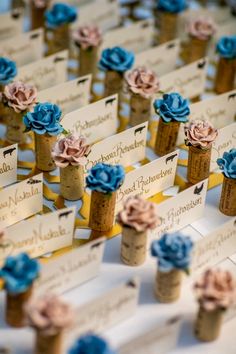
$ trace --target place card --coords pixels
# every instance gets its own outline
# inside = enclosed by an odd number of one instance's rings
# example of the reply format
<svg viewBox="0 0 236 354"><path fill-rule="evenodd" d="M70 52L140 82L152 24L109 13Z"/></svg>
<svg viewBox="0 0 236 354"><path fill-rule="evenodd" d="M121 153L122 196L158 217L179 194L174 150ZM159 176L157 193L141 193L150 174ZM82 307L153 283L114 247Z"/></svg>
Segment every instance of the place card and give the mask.
<svg viewBox="0 0 236 354"><path fill-rule="evenodd" d="M115 46L119 46L124 48L135 53L140 52L140 50L144 50L149 48L152 46L154 33L154 21L152 19L141 21L134 23L127 26L111 30L104 34L103 42L101 47L101 51L106 48L110 48Z"/></svg>
<svg viewBox="0 0 236 354"><path fill-rule="evenodd" d="M0 40L1 40L15 36L23 32L23 12L20 8L11 12L8 12L0 15Z"/></svg>
<svg viewBox="0 0 236 354"><path fill-rule="evenodd" d="M126 174L124 182L122 186L118 189L117 193L116 208L116 212L119 212L123 208L123 204L126 198L132 195L139 195L146 199L172 186L173 186L175 177L179 153L178 149L177 151L171 153L155 160Z"/></svg>
<svg viewBox="0 0 236 354"><path fill-rule="evenodd" d="M134 352L137 354L152 354L156 353L161 354L169 353L171 351L176 347L180 331L181 321L181 316L177 316L171 318L162 325L159 324L153 328L150 329L122 346L119 350L119 354L133 354Z"/></svg>
<svg viewBox="0 0 236 354"><path fill-rule="evenodd" d="M164 75L175 70L178 57L180 49L180 43L179 38L155 47L149 49L136 54L135 58L135 62L134 66L136 67L140 66L144 66L152 70L159 76Z"/></svg>
<svg viewBox="0 0 236 354"><path fill-rule="evenodd" d="M33 31L27 32L1 41L0 56L2 56L10 58L16 62L17 66L22 66L41 59L43 56L43 29L38 29Z"/></svg>
<svg viewBox="0 0 236 354"><path fill-rule="evenodd" d="M70 207L68 208L34 217L28 220L16 224L6 229L6 235L0 245L0 262L10 255L16 255L22 252L26 252L32 257L38 257L50 252L69 246L72 244L74 233L75 211L75 207Z"/></svg>
<svg viewBox="0 0 236 354"><path fill-rule="evenodd" d="M87 162L85 166L85 172L88 172L92 167L98 163L116 164L120 164L126 167L131 166L131 165L144 159L145 158L145 154L147 135L148 122L146 122L126 130L118 134L109 137L91 146L91 151L87 158Z"/></svg>
<svg viewBox="0 0 236 354"><path fill-rule="evenodd" d="M85 75L87 76L80 77L74 80L67 81L58 85L48 88L38 93L38 102L50 102L56 104L61 108L63 115L76 110L81 107L85 106L89 104L91 85L91 75Z"/></svg>
<svg viewBox="0 0 236 354"><path fill-rule="evenodd" d="M118 125L118 120L117 116L118 110L118 95L116 94L105 98L69 113L64 116L62 120L62 124L65 130L69 131L79 136L82 135L87 139L88 143L93 143L108 137L116 133Z"/></svg>
<svg viewBox="0 0 236 354"><path fill-rule="evenodd" d="M236 218L231 218L231 219L216 229L215 229L209 234L205 236L201 239L195 243L193 253L191 265L191 274L199 273L219 263L229 257L233 255L236 251Z"/></svg>
<svg viewBox="0 0 236 354"><path fill-rule="evenodd" d="M39 212L42 210L43 194L43 174L40 174L10 186L0 191L0 227L4 228L14 224Z"/></svg>
<svg viewBox="0 0 236 354"><path fill-rule="evenodd" d="M156 205L157 214L161 219L161 224L154 229L150 231L150 239L159 239L163 233L177 231L181 229L202 217L205 206L205 202L208 182L208 179L204 179L206 180L200 182L185 190L181 192L176 196L172 197L161 203Z"/></svg>
<svg viewBox="0 0 236 354"><path fill-rule="evenodd" d="M17 180L17 163L18 149L18 145L14 144L1 149L0 150L0 188L1 188L16 182Z"/></svg>
<svg viewBox="0 0 236 354"><path fill-rule="evenodd" d="M67 79L67 69L68 51L62 51L32 63L26 65L19 68L17 78L16 76L15 81L21 81L25 83L31 84L36 86L38 90L42 90L53 86L66 81Z"/></svg>
<svg viewBox="0 0 236 354"><path fill-rule="evenodd" d="M211 162L210 170L213 171L217 169L219 169L219 167L217 164L217 159L223 156L223 154L226 150L227 152L231 149L236 147L236 123L227 126L218 130L218 136L212 145Z"/></svg>
<svg viewBox="0 0 236 354"><path fill-rule="evenodd" d="M191 113L189 117L189 121L198 120L206 120L212 123L214 127L219 129L224 127L234 122L234 118L236 114L236 90L235 90L219 95L194 103L190 105L190 111ZM185 138L184 129L184 125L181 123L177 143L177 145L184 143Z"/></svg>
<svg viewBox="0 0 236 354"><path fill-rule="evenodd" d="M74 288L91 279L97 276L99 272L103 255L105 243L105 238L100 238L67 252L52 260L50 260L46 263L42 263L41 268L40 276L35 286L35 292L36 296L50 292L59 295Z"/></svg>

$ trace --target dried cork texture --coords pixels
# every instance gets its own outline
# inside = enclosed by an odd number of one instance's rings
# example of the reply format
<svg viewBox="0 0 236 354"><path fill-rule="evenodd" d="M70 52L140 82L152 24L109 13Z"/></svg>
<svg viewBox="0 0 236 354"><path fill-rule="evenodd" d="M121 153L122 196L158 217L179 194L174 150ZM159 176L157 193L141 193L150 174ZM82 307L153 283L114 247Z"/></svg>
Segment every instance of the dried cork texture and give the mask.
<svg viewBox="0 0 236 354"><path fill-rule="evenodd" d="M161 44L172 40L176 38L177 25L178 19L178 15L176 14L161 12L159 13L158 14L158 19L160 31L159 38L159 44Z"/></svg>
<svg viewBox="0 0 236 354"><path fill-rule="evenodd" d="M32 287L30 287L26 292L18 294L12 294L6 293L6 321L10 326L18 328L23 327L27 324L24 323L26 322L25 318L24 307L26 303L30 298L32 294Z"/></svg>
<svg viewBox="0 0 236 354"><path fill-rule="evenodd" d="M39 28L43 28L44 26L44 22L45 20L44 15L47 8L47 6L41 7L36 7L34 1L30 1L30 6L31 24L31 29L34 30Z"/></svg>
<svg viewBox="0 0 236 354"><path fill-rule="evenodd" d="M159 302L164 303L170 303L175 301L180 297L182 278L182 274L183 274L181 270L180 270L175 269L167 273L163 272L157 271L155 287L155 293L157 298Z"/></svg>
<svg viewBox="0 0 236 354"><path fill-rule="evenodd" d="M139 232L132 228L127 227L123 227L122 231L121 252L121 260L126 264L132 266L136 266L140 265L144 263L146 259L147 247L147 231Z"/></svg>
<svg viewBox="0 0 236 354"><path fill-rule="evenodd" d="M188 159L187 172L187 179L190 183L195 184L209 177L210 170L211 152L211 148L205 149L198 148L196 147L190 146L189 149Z"/></svg>
<svg viewBox="0 0 236 354"><path fill-rule="evenodd" d="M36 167L40 170L45 172L55 170L56 166L52 158L51 152L56 142L57 138L56 136L51 136L47 134L43 135L40 135L35 133L34 135L35 139L35 149L36 163Z"/></svg>
<svg viewBox="0 0 236 354"><path fill-rule="evenodd" d="M220 201L219 208L222 213L228 216L236 216L236 179L228 178L224 176Z"/></svg>
<svg viewBox="0 0 236 354"><path fill-rule="evenodd" d="M160 156L163 156L175 150L176 147L176 143L178 135L180 124L179 122L175 122L165 123L160 117L159 121L156 139L155 143L155 147L154 149L156 154Z"/></svg>
<svg viewBox="0 0 236 354"><path fill-rule="evenodd" d="M144 98L139 95L131 94L130 103L130 126L134 126L138 125L147 121L149 121L151 113L151 99Z"/></svg>
<svg viewBox="0 0 236 354"><path fill-rule="evenodd" d="M46 336L44 335L39 331L37 331L36 335L35 354L58 354L62 353L62 335L61 333L54 335L50 336Z"/></svg>
<svg viewBox="0 0 236 354"><path fill-rule="evenodd" d="M83 166L76 166L68 165L68 166L64 168L60 168L60 189L62 197L68 200L73 201L80 199L81 199L84 193L84 173Z"/></svg>
<svg viewBox="0 0 236 354"><path fill-rule="evenodd" d="M207 311L203 308L200 306L197 316L196 323L195 321L194 333L195 335L199 340L208 342L216 340L219 337L222 324L223 320L223 316L224 312L222 310L218 309L211 311Z"/></svg>
<svg viewBox="0 0 236 354"><path fill-rule="evenodd" d="M7 125L6 136L6 140L11 143L21 143L19 144L25 143L27 134L25 132L24 134L25 128L25 126L23 122L23 117L22 113L16 113L13 109L9 108L8 109L7 118L5 122Z"/></svg>
<svg viewBox="0 0 236 354"><path fill-rule="evenodd" d="M105 81L104 86L105 84L105 88L104 97L109 96L117 93L121 93L121 92L123 85L123 76L121 73L113 71L107 71L105 77Z"/></svg>
<svg viewBox="0 0 236 354"><path fill-rule="evenodd" d="M91 47L85 50L81 47L80 46L79 55L79 70L78 72L79 76L84 76L89 74L95 75L97 71L97 63L98 51L98 47Z"/></svg>
<svg viewBox="0 0 236 354"><path fill-rule="evenodd" d="M234 82L236 70L236 59L230 59L220 58L218 64L216 74L215 85L215 89L216 93L220 94L223 93L230 91L234 89Z"/></svg>
<svg viewBox="0 0 236 354"><path fill-rule="evenodd" d="M113 192L109 194L107 194L95 191L92 191L91 199L90 212L89 222L89 226L92 230L99 231L110 231L113 226L115 209L116 199L116 192Z"/></svg>
<svg viewBox="0 0 236 354"><path fill-rule="evenodd" d="M190 37L188 49L188 53L186 58L186 62L189 64L205 57L206 55L209 42L208 40L201 40L197 38L191 37Z"/></svg>

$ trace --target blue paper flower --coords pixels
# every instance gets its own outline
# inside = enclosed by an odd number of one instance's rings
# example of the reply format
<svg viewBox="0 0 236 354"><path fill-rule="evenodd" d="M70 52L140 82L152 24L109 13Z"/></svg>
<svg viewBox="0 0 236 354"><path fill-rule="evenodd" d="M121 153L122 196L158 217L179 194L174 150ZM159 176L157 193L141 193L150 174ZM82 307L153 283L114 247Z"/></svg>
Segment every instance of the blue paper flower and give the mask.
<svg viewBox="0 0 236 354"><path fill-rule="evenodd" d="M45 102L47 103L40 103L35 106L33 112L29 112L23 117L23 121L25 125L27 130L31 130L40 135L44 134L48 134L54 136L62 133L63 129L59 121L62 113L60 109L57 105L51 103Z"/></svg>
<svg viewBox="0 0 236 354"><path fill-rule="evenodd" d="M115 353L109 346L105 340L98 336L90 334L81 337L77 340L73 346L69 351L69 354L115 354Z"/></svg>
<svg viewBox="0 0 236 354"><path fill-rule="evenodd" d="M65 24L70 23L76 20L77 16L77 12L75 8L65 3L57 3L52 6L52 8L46 11L45 16L47 25L52 28L55 28Z"/></svg>
<svg viewBox="0 0 236 354"><path fill-rule="evenodd" d="M106 71L108 70L115 71L123 73L131 68L134 62L134 56L133 52L130 52L120 47L115 47L113 48L108 48L103 50L99 64L99 68Z"/></svg>
<svg viewBox="0 0 236 354"><path fill-rule="evenodd" d="M156 113L162 118L164 122L168 123L172 121L176 121L180 122L185 123L188 121L188 117L190 113L189 105L189 101L177 93L171 93L169 94L165 94L163 95L163 99L159 99L154 101L154 108Z"/></svg>
<svg viewBox="0 0 236 354"><path fill-rule="evenodd" d="M16 294L23 293L32 285L33 281L37 278L39 274L40 266L37 260L30 258L26 253L22 253L16 256L11 256L7 257L4 266L0 270L0 276L4 281L4 285L6 289L9 293Z"/></svg>
<svg viewBox="0 0 236 354"><path fill-rule="evenodd" d="M124 180L125 175L124 168L120 165L111 165L102 163L98 163L90 169L88 176L86 178L86 183L88 188L92 190L104 193L110 193L117 190L122 184Z"/></svg>
<svg viewBox="0 0 236 354"><path fill-rule="evenodd" d="M151 251L152 256L158 257L158 269L162 272L169 272L174 269L178 269L188 271L190 265L191 257L191 253L193 246L193 244L190 238L184 236L177 232L170 234L164 234L160 240L156 240L152 242Z"/></svg>
<svg viewBox="0 0 236 354"><path fill-rule="evenodd" d="M217 161L218 166L223 170L224 175L229 178L236 179L236 148L232 148L229 152L224 152L222 158L218 158Z"/></svg>
<svg viewBox="0 0 236 354"><path fill-rule="evenodd" d="M157 9L163 11L173 13L177 13L181 12L187 8L187 1L185 0L158 0Z"/></svg>
<svg viewBox="0 0 236 354"><path fill-rule="evenodd" d="M17 74L17 70L16 63L13 61L9 59L4 57L0 57L0 84L2 85L6 85L12 81L14 81L13 80Z"/></svg>
<svg viewBox="0 0 236 354"><path fill-rule="evenodd" d="M221 38L218 42L216 48L217 51L222 58L231 59L232 59L236 58L236 37L235 35L233 36L226 36Z"/></svg>

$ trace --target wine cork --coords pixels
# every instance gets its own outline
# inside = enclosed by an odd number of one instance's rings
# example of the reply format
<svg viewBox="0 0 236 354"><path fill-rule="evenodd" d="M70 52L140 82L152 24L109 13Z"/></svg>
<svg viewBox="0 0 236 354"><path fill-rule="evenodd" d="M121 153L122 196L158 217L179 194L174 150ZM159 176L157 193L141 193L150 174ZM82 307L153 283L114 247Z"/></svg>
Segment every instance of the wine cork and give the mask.
<svg viewBox="0 0 236 354"><path fill-rule="evenodd" d="M50 33L52 33L52 41L51 38L48 42L48 53L53 54L63 50L69 49L70 37L69 24L67 23L62 25L61 25L58 27L51 30L50 29Z"/></svg>
<svg viewBox="0 0 236 354"><path fill-rule="evenodd" d="M52 158L51 153L52 149L56 142L57 138L56 136L51 136L47 134L41 135L35 133L34 135L35 139L35 149L36 167L40 170L45 172L55 170L56 166Z"/></svg>
<svg viewBox="0 0 236 354"><path fill-rule="evenodd" d="M195 324L194 331L195 336L199 339L199 340L208 342L216 340L219 336L223 320L223 316L224 312L220 309L218 309L211 311L207 311L203 308L200 306Z"/></svg>
<svg viewBox="0 0 236 354"><path fill-rule="evenodd" d="M178 135L180 124L181 123L174 121L169 123L165 123L160 117L159 121L156 139L154 151L155 150L156 155L163 156L175 150Z"/></svg>
<svg viewBox="0 0 236 354"><path fill-rule="evenodd" d="M18 328L23 327L26 325L25 315L24 311L24 307L26 303L30 298L32 294L32 287L31 285L24 293L16 294L11 294L7 292L6 297L6 321L10 326Z"/></svg>
<svg viewBox="0 0 236 354"><path fill-rule="evenodd" d="M25 126L23 122L23 115L25 114L20 113L16 113L13 109L9 108L5 110L5 113L7 117L8 118L4 120L7 126L6 135L6 140L11 143L17 143L21 144L26 142L26 140L27 134L23 132L25 131ZM8 109L8 113L6 112Z"/></svg>
<svg viewBox="0 0 236 354"><path fill-rule="evenodd" d="M121 92L123 85L123 74L115 71L107 71L105 77L105 91L104 93L105 97Z"/></svg>
<svg viewBox="0 0 236 354"><path fill-rule="evenodd" d="M187 169L187 179L190 183L195 184L209 177L210 170L211 154L211 147L207 149L202 149L197 147L189 146L188 162Z"/></svg>
<svg viewBox="0 0 236 354"><path fill-rule="evenodd" d="M95 191L92 191L91 198L90 213L89 222L89 226L92 230L101 231L109 231L113 226L116 198L116 192L114 192L107 194Z"/></svg>
<svg viewBox="0 0 236 354"><path fill-rule="evenodd" d="M228 178L224 176L220 201L219 208L222 213L228 216L236 216L236 179L230 178Z"/></svg>
<svg viewBox="0 0 236 354"><path fill-rule="evenodd" d="M130 126L134 126L138 125L147 121L149 121L151 114L151 99L143 98L142 96L134 94L131 94L130 103Z"/></svg>
<svg viewBox="0 0 236 354"><path fill-rule="evenodd" d="M121 253L121 259L124 263L129 265L132 266L136 266L140 265L144 263L146 259L147 245L147 231L139 232L134 229L135 228L128 227L124 227L124 225L122 230Z"/></svg>
<svg viewBox="0 0 236 354"><path fill-rule="evenodd" d="M36 7L35 2L32 0L30 0L30 7L31 25L31 29L33 30L44 27L44 22L45 20L44 15L47 8L49 4L49 0L47 6L40 7Z"/></svg>
<svg viewBox="0 0 236 354"><path fill-rule="evenodd" d="M160 31L159 36L159 44L161 44L172 40L176 38L177 36L177 28L178 18L178 14L170 13L160 11L162 12L158 12L159 24Z"/></svg>
<svg viewBox="0 0 236 354"><path fill-rule="evenodd" d="M155 289L155 293L157 298L159 302L164 303L170 303L175 301L180 297L182 278L182 274L183 274L181 270L180 270L175 269L171 271L166 273L165 272L157 271Z"/></svg>
<svg viewBox="0 0 236 354"><path fill-rule="evenodd" d="M186 59L186 62L189 64L205 57L206 56L209 42L208 40L201 40L197 38L190 36L190 38L188 50L188 55Z"/></svg>
<svg viewBox="0 0 236 354"><path fill-rule="evenodd" d="M62 352L62 333L59 333L55 335L48 335L48 336L43 334L39 331L37 331L36 334L35 353L36 354L61 354Z"/></svg>
<svg viewBox="0 0 236 354"><path fill-rule="evenodd" d="M80 46L79 57L79 73L78 71L79 76L84 76L90 74L92 74L93 78L95 77L97 70L97 69L98 47L89 47L88 49L84 49L81 47Z"/></svg>
<svg viewBox="0 0 236 354"><path fill-rule="evenodd" d="M236 72L236 59L230 59L220 58L218 63L215 82L215 89L216 93L220 94L223 93L230 91L234 89L234 83Z"/></svg>
<svg viewBox="0 0 236 354"><path fill-rule="evenodd" d="M80 165L76 166L68 165L68 166L64 168L60 168L60 189L62 197L68 200L72 201L76 200L81 199L84 193L84 171L83 166Z"/></svg>

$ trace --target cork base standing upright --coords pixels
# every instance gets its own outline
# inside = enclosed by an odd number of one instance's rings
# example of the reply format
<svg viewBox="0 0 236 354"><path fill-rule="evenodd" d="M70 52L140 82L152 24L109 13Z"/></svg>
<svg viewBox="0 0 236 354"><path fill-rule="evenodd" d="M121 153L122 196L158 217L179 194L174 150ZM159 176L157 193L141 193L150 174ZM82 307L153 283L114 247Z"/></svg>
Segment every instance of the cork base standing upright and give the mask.
<svg viewBox="0 0 236 354"><path fill-rule="evenodd" d="M52 149L56 142L57 138L56 136L51 136L47 134L40 135L36 133L34 133L35 143L35 144L36 166L39 170L47 172L52 171L56 168L56 166L52 158L51 153Z"/></svg>
<svg viewBox="0 0 236 354"><path fill-rule="evenodd" d="M147 237L147 231L139 232L138 232L134 229L130 227L124 227L124 225L122 230L121 253L121 260L126 264L132 266L136 266L140 265L144 263L146 259Z"/></svg>
<svg viewBox="0 0 236 354"><path fill-rule="evenodd" d="M142 96L134 94L131 94L130 103L130 124L131 126L135 126L150 120L151 113L151 99L142 97Z"/></svg>
<svg viewBox="0 0 236 354"><path fill-rule="evenodd" d="M90 74L92 74L93 79L94 78L96 74L97 70L98 49L98 47L97 47L93 46L95 47L90 47L86 49L84 49L81 47L80 46L79 55L79 70L78 72L79 76L84 76Z"/></svg>
<svg viewBox="0 0 236 354"><path fill-rule="evenodd" d="M218 63L215 82L215 89L216 93L220 94L223 93L230 91L234 89L234 84L236 73L236 59L232 59L220 58Z"/></svg>
<svg viewBox="0 0 236 354"><path fill-rule="evenodd" d="M190 183L195 184L209 177L210 170L211 152L211 146L210 148L202 149L197 147L191 146L189 146L188 164L187 167L187 179Z"/></svg>
<svg viewBox="0 0 236 354"><path fill-rule="evenodd" d="M53 29L49 29L48 28L47 33L48 31L47 38L51 37L48 35L51 34L52 38L48 39L48 54L53 54L63 50L69 49L70 37L69 24L67 23Z"/></svg>
<svg viewBox="0 0 236 354"><path fill-rule="evenodd" d="M162 303L170 303L175 301L180 297L182 278L182 271L177 269L174 269L169 272L165 272L157 271L156 277L155 290L155 294L158 300Z"/></svg>
<svg viewBox="0 0 236 354"><path fill-rule="evenodd" d="M46 2L46 6L37 7L34 0L30 0L30 7L31 25L31 29L33 30L44 27L44 15L47 8L50 2L50 0L49 0Z"/></svg>
<svg viewBox="0 0 236 354"><path fill-rule="evenodd" d="M23 118L24 114L20 113L16 113L13 109L9 108L8 109L6 108L8 111L6 122L7 127L6 134L6 140L11 143L17 143L21 144L26 142L26 140L27 134L23 132L25 131L25 126L23 122Z"/></svg>
<svg viewBox="0 0 236 354"><path fill-rule="evenodd" d="M48 336L50 335L45 335L38 330L36 333L35 353L36 354L61 354L62 352L62 333L59 333L54 335Z"/></svg>
<svg viewBox="0 0 236 354"><path fill-rule="evenodd" d="M160 117L159 121L156 139L155 143L155 147L154 149L156 154L160 156L163 156L175 150L180 124L179 122L175 122L165 123Z"/></svg>
<svg viewBox="0 0 236 354"><path fill-rule="evenodd" d="M99 231L103 231L105 232L110 230L113 226L115 209L116 197L116 192L106 193L98 192L96 191L92 191L91 198L90 212L89 221L89 226L92 230Z"/></svg>
<svg viewBox="0 0 236 354"><path fill-rule="evenodd" d="M123 74L115 71L110 71L110 70L106 72L105 77L105 81L104 85L105 85L104 95L105 97L118 93L118 94L121 93L123 85Z"/></svg>
<svg viewBox="0 0 236 354"><path fill-rule="evenodd" d="M27 301L28 301L32 294L32 286L25 291L25 292L18 294L11 294L7 292L6 297L6 321L10 326L18 328L23 327L27 324L26 323L24 311L24 306Z"/></svg>
<svg viewBox="0 0 236 354"><path fill-rule="evenodd" d="M159 36L159 44L161 44L172 40L176 38L177 36L177 31L178 15L173 13L161 12L159 13L158 14L158 18L160 31Z"/></svg>
<svg viewBox="0 0 236 354"><path fill-rule="evenodd" d="M187 63L189 64L205 57L206 56L209 42L208 40L201 40L197 38L191 36L189 42L188 54L186 60Z"/></svg>
<svg viewBox="0 0 236 354"><path fill-rule="evenodd" d="M216 309L211 311L207 311L202 307L200 306L198 313L197 318L194 329L194 333L197 338L202 341L208 342L216 340L219 336L221 328L223 321L223 317L224 311L221 309Z"/></svg>
<svg viewBox="0 0 236 354"><path fill-rule="evenodd" d="M222 213L228 216L236 216L236 179L230 178L228 178L224 176L220 201L219 208Z"/></svg>
<svg viewBox="0 0 236 354"><path fill-rule="evenodd" d="M68 200L74 201L75 200L81 199L84 193L84 173L83 166L80 165L76 166L68 165L68 166L64 168L60 168L60 189L62 197Z"/></svg>

